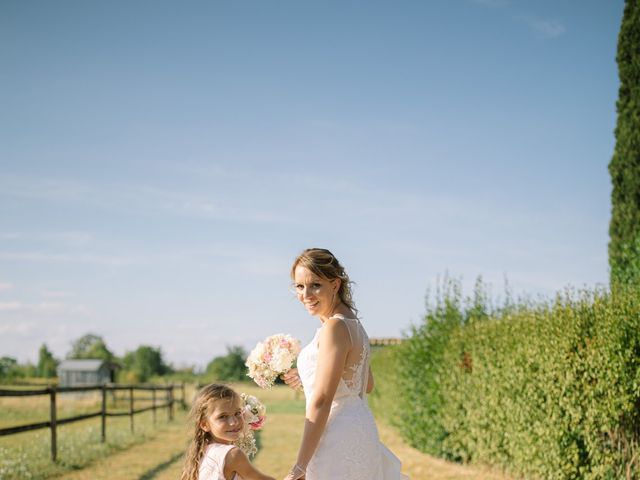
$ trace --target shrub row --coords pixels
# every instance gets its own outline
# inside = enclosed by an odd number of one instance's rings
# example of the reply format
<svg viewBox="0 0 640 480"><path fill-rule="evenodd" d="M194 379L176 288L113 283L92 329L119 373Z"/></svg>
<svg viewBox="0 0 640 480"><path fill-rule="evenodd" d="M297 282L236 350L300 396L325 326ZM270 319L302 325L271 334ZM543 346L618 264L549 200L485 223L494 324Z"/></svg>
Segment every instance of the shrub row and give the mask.
<svg viewBox="0 0 640 480"><path fill-rule="evenodd" d="M640 478L640 296L637 292L565 291L552 302L506 301L499 309L490 306L484 288L479 284L474 298L463 300L458 282L448 280L428 310L423 324L415 327L402 345L387 352L383 362L378 362L386 384L379 396L393 395L393 421L412 445L428 453L456 461L490 464L530 478L559 479L599 479ZM371 403L376 409L386 401L374 396Z"/></svg>

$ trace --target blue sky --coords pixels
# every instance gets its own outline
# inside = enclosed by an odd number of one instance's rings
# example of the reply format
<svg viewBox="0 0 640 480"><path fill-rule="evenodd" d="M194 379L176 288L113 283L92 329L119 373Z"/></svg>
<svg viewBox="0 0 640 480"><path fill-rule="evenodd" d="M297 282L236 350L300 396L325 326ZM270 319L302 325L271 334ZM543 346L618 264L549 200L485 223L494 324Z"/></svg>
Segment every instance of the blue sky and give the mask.
<svg viewBox="0 0 640 480"><path fill-rule="evenodd" d="M268 334L286 332L308 341L318 324L296 302L289 290L288 267L298 252L313 245L330 249L339 257L356 283L354 296L370 336L398 336L423 315L425 293L447 271L469 288L480 274L499 296L506 276L515 294L550 295L568 285L593 287L608 282L607 249L611 190L607 167L613 151L618 80L615 53L623 0L548 1L480 0L325 2L136 1L128 2L4 0L0 10L0 354L34 361L43 341L60 358L68 352L72 341L89 332L101 335L117 355L143 344L161 347L167 359L177 365L203 365L231 344L249 348Z"/></svg>

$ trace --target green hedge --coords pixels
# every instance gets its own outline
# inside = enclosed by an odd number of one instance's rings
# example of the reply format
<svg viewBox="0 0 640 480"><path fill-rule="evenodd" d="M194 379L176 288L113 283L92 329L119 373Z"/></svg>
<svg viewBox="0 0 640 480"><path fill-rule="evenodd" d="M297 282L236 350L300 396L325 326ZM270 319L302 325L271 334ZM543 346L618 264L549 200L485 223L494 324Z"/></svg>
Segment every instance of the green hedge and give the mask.
<svg viewBox="0 0 640 480"><path fill-rule="evenodd" d="M394 365L399 375L389 377L396 395L400 415L397 422L403 434L412 445L428 453L454 460L495 465L530 478L565 479L640 478L640 295L634 291L604 292L563 292L551 303L507 302L499 308L490 307L480 285L474 298L463 301L458 284L449 280L428 311L423 325L413 328L409 337L394 353Z"/></svg>

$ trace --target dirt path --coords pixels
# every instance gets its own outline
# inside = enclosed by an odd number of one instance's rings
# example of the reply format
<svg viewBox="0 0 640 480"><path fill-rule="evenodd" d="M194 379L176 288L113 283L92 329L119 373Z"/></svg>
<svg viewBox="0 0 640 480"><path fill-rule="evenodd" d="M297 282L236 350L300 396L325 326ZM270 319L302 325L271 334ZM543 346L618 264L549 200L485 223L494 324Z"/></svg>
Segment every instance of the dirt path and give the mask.
<svg viewBox="0 0 640 480"><path fill-rule="evenodd" d="M182 466L182 456L186 438L183 418L178 416L173 423L158 429L158 433L151 440L105 458L81 470L58 477L66 480L175 480L179 478ZM408 446L393 429L380 425L381 440L403 461L403 472L413 480L509 480L507 476L483 469L454 464L428 456ZM303 418L300 413L283 413L270 415L267 427L261 438L262 447L260 453L254 461L257 466L278 479L282 479L295 457L295 452L299 441Z"/></svg>

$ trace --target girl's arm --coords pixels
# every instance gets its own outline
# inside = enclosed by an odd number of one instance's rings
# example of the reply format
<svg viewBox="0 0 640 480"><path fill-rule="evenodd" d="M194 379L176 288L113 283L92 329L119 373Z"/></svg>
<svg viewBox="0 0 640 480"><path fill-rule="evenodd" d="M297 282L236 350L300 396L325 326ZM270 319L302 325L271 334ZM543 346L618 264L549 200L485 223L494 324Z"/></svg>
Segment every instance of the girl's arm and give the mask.
<svg viewBox="0 0 640 480"><path fill-rule="evenodd" d="M269 476L262 473L253 466L243 451L237 447L235 447L228 452L225 459L224 474L225 478L232 479L235 472L244 480L275 480L274 477Z"/></svg>
<svg viewBox="0 0 640 480"><path fill-rule="evenodd" d="M303 437L299 451L296 465L304 470L315 452L325 427L336 391L344 369L347 355L351 346L351 342L348 329L340 319L327 319L324 324L319 341L319 349L315 382L313 395L307 409ZM292 478L300 478L298 475Z"/></svg>

